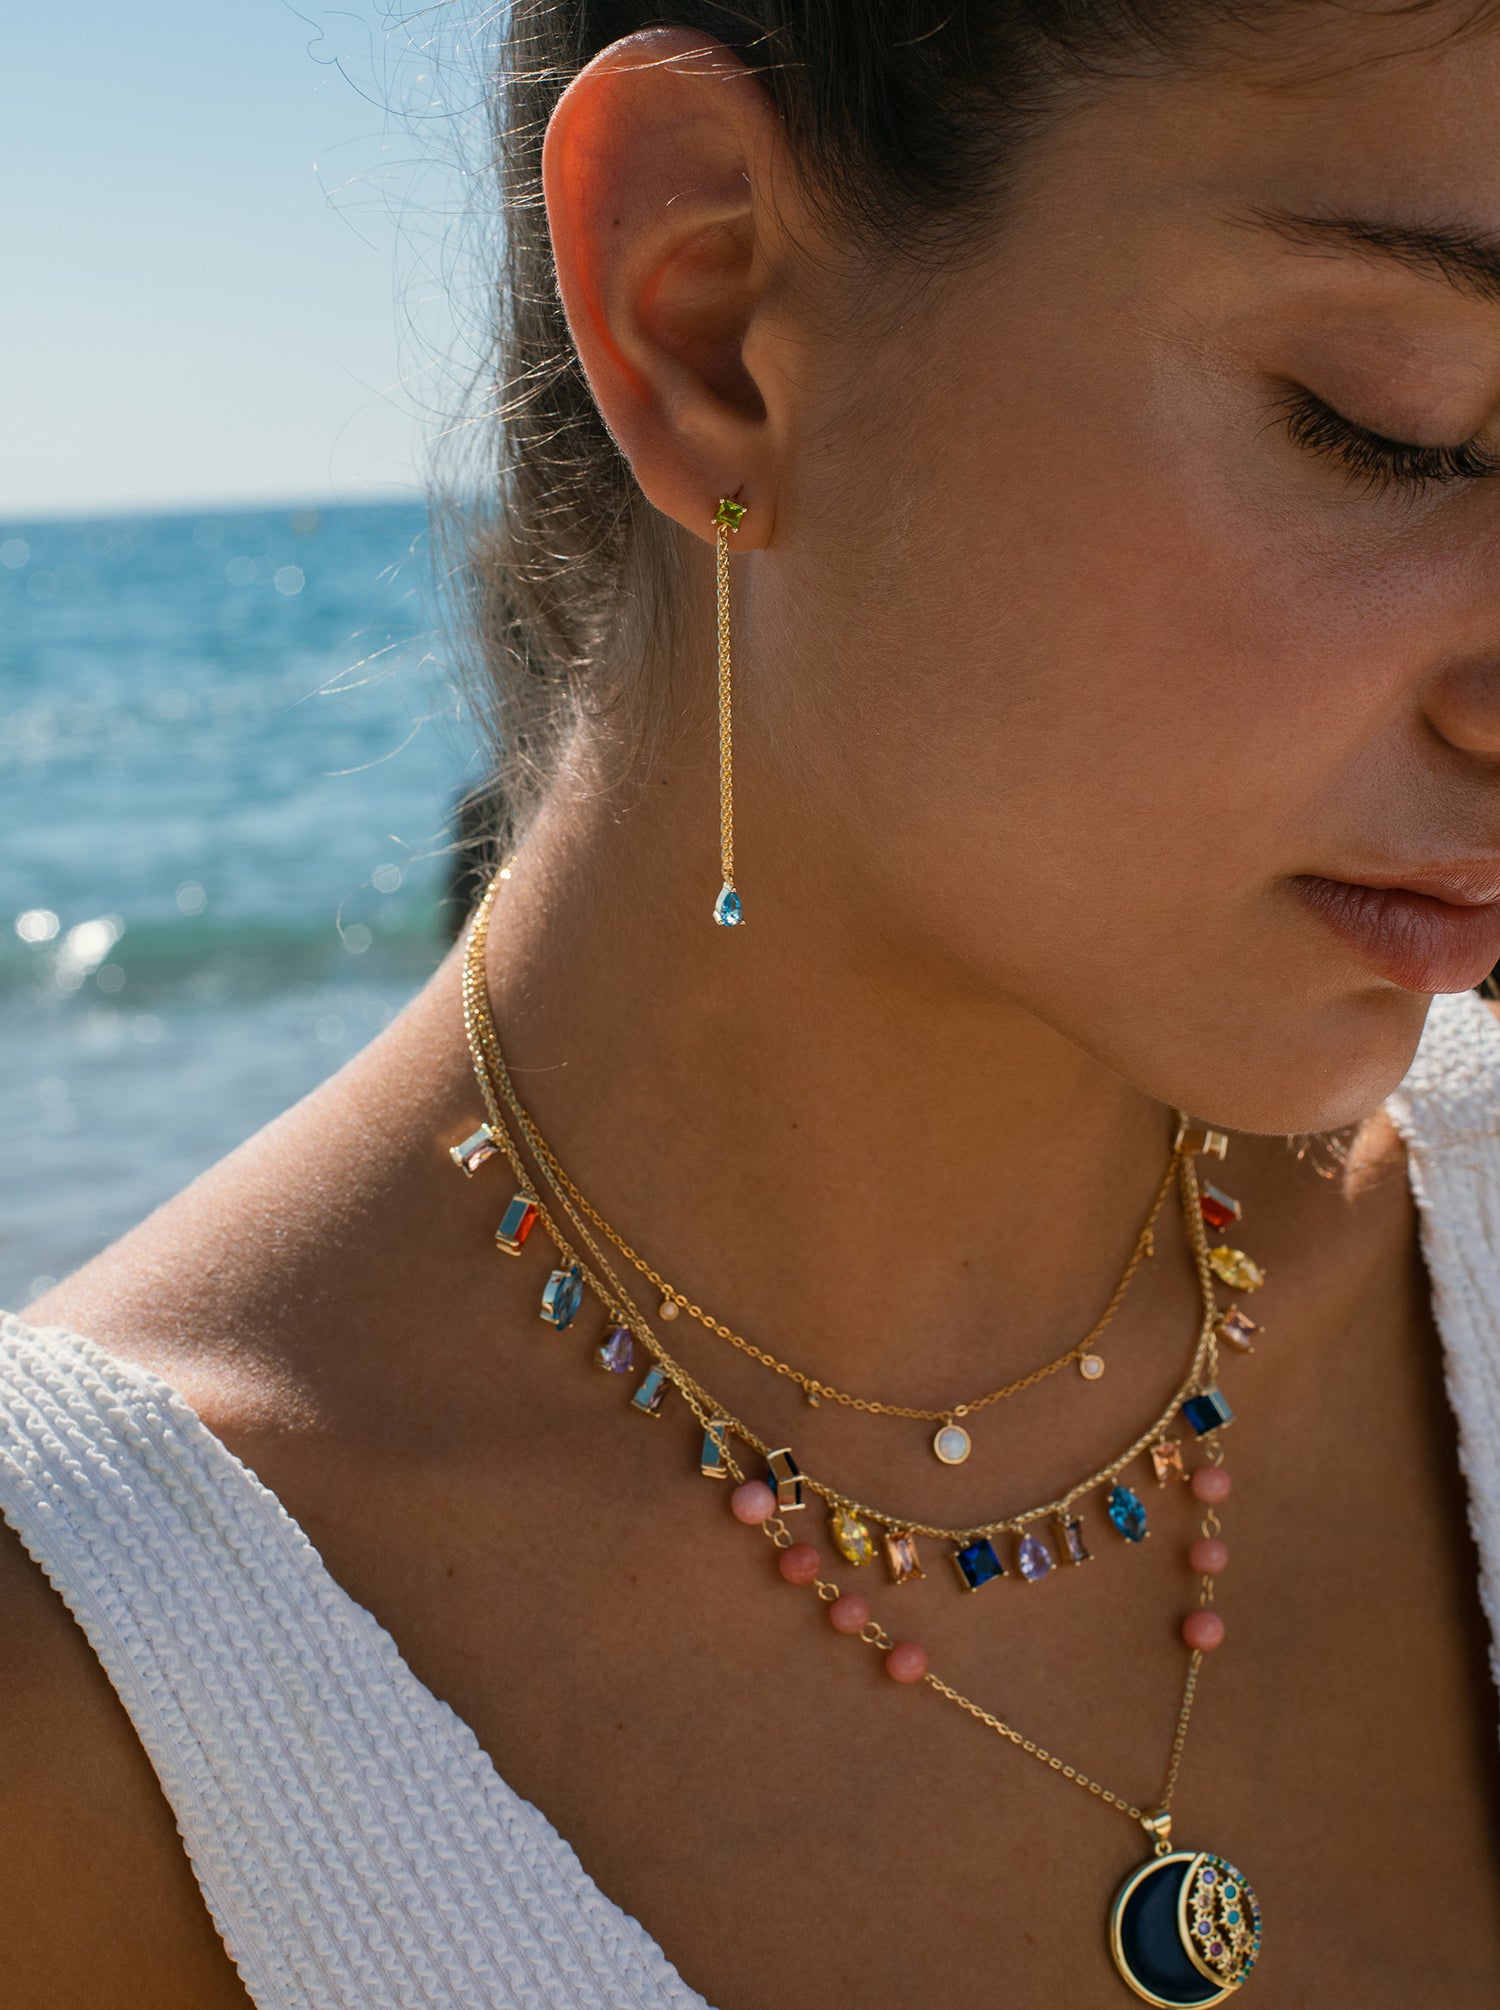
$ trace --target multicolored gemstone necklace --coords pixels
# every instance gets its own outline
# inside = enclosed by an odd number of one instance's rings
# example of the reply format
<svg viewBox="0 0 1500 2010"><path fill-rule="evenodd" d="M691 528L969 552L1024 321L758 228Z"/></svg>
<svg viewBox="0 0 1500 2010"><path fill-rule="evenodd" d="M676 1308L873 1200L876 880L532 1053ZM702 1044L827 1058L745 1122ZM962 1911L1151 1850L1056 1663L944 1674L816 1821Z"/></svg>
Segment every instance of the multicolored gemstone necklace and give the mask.
<svg viewBox="0 0 1500 2010"><path fill-rule="evenodd" d="M1264 1273L1241 1251L1208 1245L1205 1230L1239 1217L1238 1203L1198 1182L1193 1160L1206 1153L1224 1159L1228 1138L1180 1117L1167 1176L1102 1328L1149 1247L1151 1229L1176 1175L1204 1307L1187 1375L1167 1410L1116 1460L1053 1501L971 1529L947 1529L899 1519L864 1506L801 1470L789 1447L773 1448L728 1411L670 1355L595 1239L591 1224L678 1309L695 1311L610 1229L558 1166L510 1083L489 1007L483 955L490 912L505 873L493 880L471 924L464 971L464 1020L487 1121L450 1154L468 1177L497 1155L509 1163L519 1185L495 1236L499 1249L517 1256L535 1226L542 1227L560 1259L542 1291L541 1317L559 1331L573 1323L589 1290L611 1321L594 1359L613 1373L629 1372L636 1340L652 1358L629 1407L658 1418L669 1390L678 1392L702 1430L701 1471L735 1481L730 1505L737 1521L760 1529L777 1549L780 1574L789 1583L814 1587L836 1631L878 1648L894 1681L928 1686L995 1733L1146 1830L1154 1851L1117 1892L1108 1924L1109 1947L1120 1976L1139 1999L1164 2007L1218 2004L1242 1985L1260 1953L1261 1921L1255 1895L1235 1867L1213 1852L1173 1849L1171 1807L1204 1654L1221 1644L1225 1627L1214 1607L1215 1579L1228 1560L1216 1511L1231 1491L1217 1435L1234 1417L1215 1381L1220 1340L1245 1353L1258 1327L1234 1306L1218 1308L1215 1282L1242 1292L1259 1288ZM1200 1579L1198 1605L1181 1624L1189 1660L1161 1795L1145 1809L1078 1771L937 1677L918 1642L894 1639L872 1615L868 1599L824 1578L822 1557L814 1544L798 1541L785 1520L814 1492L828 1504L834 1542L848 1564L862 1566L876 1554L871 1524L883 1527L887 1571L897 1587L923 1575L915 1537L949 1541L958 1580L969 1593L1009 1574L994 1541L1014 1533L1016 1573L1029 1584L1049 1576L1057 1559L1030 1524L1053 1517L1060 1555L1074 1566L1090 1560L1075 1502L1098 1486L1112 1483L1105 1513L1128 1544L1148 1535L1145 1503L1119 1477L1131 1460L1148 1452L1159 1487L1183 1477L1205 1513L1187 1560ZM1178 1414L1205 1448L1207 1459L1188 1476L1180 1440L1164 1433ZM733 1449L738 1444L765 1462L765 1479L748 1475ZM506 1119L502 1097L543 1178L537 1182ZM541 1194L544 1183L583 1247L576 1248ZM1014 1393L1078 1355L1076 1348L1012 1387ZM767 1365L803 1379L747 1343L739 1343ZM956 1412L904 1412L950 1419Z"/></svg>

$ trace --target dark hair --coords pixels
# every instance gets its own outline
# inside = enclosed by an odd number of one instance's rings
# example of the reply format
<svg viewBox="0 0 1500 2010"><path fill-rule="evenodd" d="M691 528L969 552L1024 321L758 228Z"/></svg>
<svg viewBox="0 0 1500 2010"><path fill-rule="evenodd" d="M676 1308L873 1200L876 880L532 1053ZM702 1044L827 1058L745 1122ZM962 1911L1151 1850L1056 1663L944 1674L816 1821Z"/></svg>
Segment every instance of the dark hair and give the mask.
<svg viewBox="0 0 1500 2010"><path fill-rule="evenodd" d="M1227 0L688 0L663 8L628 0L510 0L499 47L488 53L487 126L503 221L503 244L476 421L451 433L474 455L455 490L435 486L434 535L478 659L476 684L498 755L479 815L508 843L554 773L569 727L585 712L600 714L651 687L650 666L670 656L679 609L684 533L646 504L594 403L572 347L555 282L541 187L541 142L554 105L572 77L610 43L645 27L682 26L721 41L756 73L778 111L812 192L829 218L918 267L954 261L997 227L1008 170L1027 140L1081 85L1130 70L1182 65L1233 28L1251 30L1292 14L1421 13L1435 0Z"/></svg>

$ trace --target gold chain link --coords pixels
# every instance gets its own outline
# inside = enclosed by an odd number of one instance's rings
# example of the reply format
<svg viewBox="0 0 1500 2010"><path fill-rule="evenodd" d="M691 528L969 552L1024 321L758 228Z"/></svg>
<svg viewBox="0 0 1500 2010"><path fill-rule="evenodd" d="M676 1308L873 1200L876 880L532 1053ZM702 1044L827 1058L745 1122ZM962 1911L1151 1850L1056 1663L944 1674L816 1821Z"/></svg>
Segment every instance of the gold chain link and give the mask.
<svg viewBox="0 0 1500 2010"><path fill-rule="evenodd" d="M564 1263L576 1264L593 1294L641 1340L705 1431L712 1425L723 1434L725 1464L736 1482L745 1476L728 1445L731 1434L764 1458L771 1448L722 1407L672 1359L563 1196L563 1204L598 1263L602 1279L580 1257L545 1204L512 1137L487 1069L481 1027L490 1020L483 956L489 913L501 881L493 878L471 925L462 984L465 1026L490 1129ZM1180 1770L1203 1654L1196 1648L1190 1654L1161 1797L1150 1813L1059 1758L928 1670L923 1682L946 1700L1061 1777L1150 1830L1153 1816L1169 1814ZM960 1543L1013 1528L1065 1507L1128 1463L1162 1429L1163 1417L1114 1465L1075 1487L1061 1500L1004 1521L969 1530L943 1530L890 1517L857 1505L803 1473L803 1483L829 1503L849 1507L891 1527ZM1205 1301L1205 1320L1194 1355L1194 1371L1164 1416L1170 1417L1200 1370L1216 1373L1217 1350L1212 1321L1217 1316L1206 1240L1197 1206L1197 1181L1191 1159L1182 1158L1179 1170L1196 1264ZM873 1618L859 1631L860 1640L885 1654L897 1643ZM797 1540L779 1517L771 1516L762 1531L781 1550ZM837 1583L815 1579L816 1596L829 1604L843 1595ZM1211 1603L1214 1581L1204 1573L1199 1603ZM1203 1520L1204 1533L1217 1532L1220 1525L1210 1506ZM1209 1444L1215 1464L1223 1461L1216 1437Z"/></svg>
<svg viewBox="0 0 1500 2010"><path fill-rule="evenodd" d="M975 1398L938 1408L898 1405L855 1395L807 1374L741 1335L670 1284L589 1202L562 1166L515 1090L482 983L479 992L477 1067L486 1058L503 1099L553 1187L570 1202L663 1297L721 1339L820 1402L826 1400L860 1413L912 1421L945 1422L970 1416L1034 1386L1091 1351L1117 1313L1142 1262L1154 1252L1154 1228L1179 1170L1182 1155L1175 1148L1125 1267L1101 1315L1083 1338L1053 1359L1010 1382ZM482 964L484 933L481 929L477 952Z"/></svg>
<svg viewBox="0 0 1500 2010"><path fill-rule="evenodd" d="M732 704L729 539L735 526L719 522L716 537L716 570L718 638L718 714L720 773L721 863L723 884L731 890L734 886L733 835L733 774L731 708Z"/></svg>
<svg viewBox="0 0 1500 2010"><path fill-rule="evenodd" d="M594 1262L590 1264L548 1211L509 1128L491 1076L482 1029L491 1024L484 972L484 951L490 911L500 882L495 878L474 916L465 961L463 992L466 1030L489 1125L565 1264L576 1264L593 1294L628 1326L687 1400L700 1422L717 1421L762 1458L774 1448L714 1397L675 1360L636 1305L591 1233L585 1216L564 1187L553 1190L578 1239ZM1076 1499L1111 1481L1161 1434L1193 1388L1213 1376L1217 1355L1214 1327L1218 1314L1192 1159L1178 1155L1176 1165L1200 1285L1202 1315L1187 1373L1160 1414L1122 1453L1056 1498L981 1524L959 1527L931 1524L896 1515L854 1498L803 1471L803 1484L829 1506L894 1529L962 1546L1007 1532L1022 1533L1035 1521L1064 1514ZM527 1120L523 1132L547 1175L547 1161L534 1143L534 1128ZM514 1111L519 1105L507 1076L502 1078L502 1092Z"/></svg>

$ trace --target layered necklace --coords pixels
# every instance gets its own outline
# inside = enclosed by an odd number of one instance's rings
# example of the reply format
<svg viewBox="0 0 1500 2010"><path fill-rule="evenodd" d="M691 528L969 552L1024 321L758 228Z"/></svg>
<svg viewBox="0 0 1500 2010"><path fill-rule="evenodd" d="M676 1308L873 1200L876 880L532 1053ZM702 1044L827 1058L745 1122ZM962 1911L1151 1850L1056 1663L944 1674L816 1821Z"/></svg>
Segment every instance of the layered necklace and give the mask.
<svg viewBox="0 0 1500 2010"><path fill-rule="evenodd" d="M1118 1973L1136 1996L1153 2005L1188 2007L1219 2003L1243 1984L1258 1957L1262 1932L1258 1901L1239 1870L1214 1851L1173 1847L1171 1809L1203 1660L1225 1637L1214 1585L1227 1560L1217 1511L1231 1492L1219 1436L1235 1415L1218 1385L1220 1350L1252 1352L1257 1326L1234 1302L1220 1306L1220 1289L1247 1295L1265 1280L1246 1253L1208 1238L1241 1217L1237 1201L1197 1176L1198 1158L1225 1159L1228 1137L1179 1113L1163 1178L1105 1310L1081 1340L1018 1380L956 1403L926 1407L890 1404L834 1387L752 1342L678 1290L594 1208L562 1166L516 1092L489 1004L484 953L492 908L507 868L492 880L468 930L463 985L465 1028L485 1118L450 1156L469 1178L496 1159L509 1165L517 1186L495 1230L498 1250L516 1257L539 1226L558 1259L541 1289L540 1317L558 1331L574 1326L590 1295L603 1311L603 1325L591 1342L594 1364L614 1376L638 1375L626 1407L659 1421L671 1396L680 1400L701 1434L698 1466L707 1478L732 1481L731 1513L773 1543L784 1581L811 1588L827 1608L833 1630L877 1650L896 1683L925 1685L986 1728L1144 1829L1154 1849L1116 1893L1106 1932ZM926 1577L921 1543L943 1545L957 1586L971 1594L1009 1576L1031 1584L1092 1559L1084 1511L1101 1496L1104 1520L1128 1549L1148 1538L1150 1513L1129 1469L1140 1461L1159 1490L1184 1481L1204 1513L1187 1561L1199 1579L1198 1602L1181 1623L1188 1660L1161 1791L1146 1807L1090 1778L939 1678L919 1643L891 1635L872 1612L869 1598L826 1577L822 1553L787 1523L814 1499L823 1506L834 1548L852 1570L882 1560L893 1589ZM863 1501L758 1433L676 1359L626 1280L651 1286L658 1323L685 1315L768 1371L796 1385L809 1405L837 1404L864 1414L936 1426L931 1449L944 1465L962 1464L973 1447L966 1421L1072 1365L1086 1382L1097 1382L1106 1365L1098 1346L1142 1265L1154 1255L1156 1222L1174 1187L1181 1205L1199 1288L1200 1310L1181 1380L1170 1401L1119 1454L1051 1499L968 1527L933 1524Z"/></svg>

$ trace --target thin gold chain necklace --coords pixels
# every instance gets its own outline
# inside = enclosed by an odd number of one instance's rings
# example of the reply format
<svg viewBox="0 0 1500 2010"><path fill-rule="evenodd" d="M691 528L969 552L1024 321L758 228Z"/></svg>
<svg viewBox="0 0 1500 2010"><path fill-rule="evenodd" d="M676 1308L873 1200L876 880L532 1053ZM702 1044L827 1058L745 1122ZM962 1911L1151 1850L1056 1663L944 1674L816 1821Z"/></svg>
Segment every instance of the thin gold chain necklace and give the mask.
<svg viewBox="0 0 1500 2010"><path fill-rule="evenodd" d="M1219 1317L1191 1157L1175 1157L1200 1289L1202 1314L1184 1378L1151 1424L1111 1459L1055 1497L964 1527L932 1523L864 1501L798 1466L787 1447L776 1448L709 1392L670 1352L638 1309L624 1317L630 1296L567 1190L556 1194L581 1249L541 1205L538 1188L511 1133L490 1075L479 1030L485 1005L483 962L472 953L473 935L465 963L464 1008L477 1082L488 1113L485 1131L454 1150L455 1161L471 1168L499 1150L508 1158L522 1188L511 1205L511 1234L501 1222L500 1245L515 1254L532 1218L539 1219L560 1253L561 1266L549 1284L554 1303L543 1312L555 1326L569 1324L586 1285L652 1356L655 1364L637 1395L639 1406L655 1416L670 1385L693 1397L716 1421L717 1437L735 1436L768 1461L779 1460L800 1500L804 1488L821 1498L832 1514L835 1540L850 1563L870 1562L882 1546L888 1568L897 1582L925 1576L915 1538L925 1537L953 1545L955 1566L965 1582L969 1571L1004 1574L992 1548L996 1538L1010 1535L1018 1539L1017 1568L1030 1581L1047 1574L1055 1559L1032 1525L1053 1521L1057 1553L1075 1565L1090 1559L1077 1501L1112 1482L1145 1451L1159 1447L1171 1470L1181 1471L1179 1442L1164 1437L1169 1425L1195 1396L1215 1400ZM1146 1525L1146 1510L1134 1490L1115 1484L1105 1510L1115 1528L1137 1542ZM481 931L495 890L493 884L473 927ZM554 1316L568 1306L568 1318Z"/></svg>
<svg viewBox="0 0 1500 2010"><path fill-rule="evenodd" d="M888 1672L902 1685L920 1682L1041 1764L1142 1827L1153 1840L1153 1854L1128 1877L1115 1896L1107 1926L1110 1951L1123 1981L1139 1999L1162 2007L1218 2004L1242 1985L1258 1959L1263 1925L1255 1895L1235 1866L1213 1851L1173 1849L1171 1811L1204 1653L1222 1637L1222 1624L1212 1612L1216 1573L1223 1563L1215 1505L1228 1495L1217 1429L1233 1417L1216 1388L1206 1388L1200 1374L1217 1366L1213 1277L1253 1289L1262 1274L1242 1253L1207 1249L1190 1153L1181 1159L1180 1181L1206 1311L1187 1386L1198 1390L1179 1405L1207 1446L1210 1464L1193 1473L1193 1492L1206 1506L1198 1550L1219 1550L1221 1557L1201 1567L1199 1609L1182 1623L1190 1654L1160 1797L1154 1808L1144 1808L1060 1759L929 1671L925 1649L893 1638L870 1614L867 1601L824 1578L818 1551L796 1541L782 1516L801 1505L804 1482L833 1503L845 1499L810 1481L727 1413L669 1356L564 1190L553 1190L599 1270L584 1262L544 1203L494 1092L478 1032L476 982L488 1016L482 958L475 963L472 930L464 980L465 1019L488 1123L451 1154L468 1175L492 1155L505 1156L521 1184L496 1240L514 1255L535 1223L543 1227L561 1259L543 1296L543 1317L559 1328L571 1323L586 1284L611 1318L640 1339L656 1362L631 1404L651 1416L659 1413L655 1389L642 1401L654 1375L676 1387L704 1432L703 1471L738 1481L732 1502L737 1520L759 1526L780 1553L781 1575L790 1583L814 1586L838 1632L854 1635L883 1654ZM736 1438L766 1458L770 1483L746 1479L730 1445ZM493 882L473 927L481 933L496 891ZM1160 1427L1154 1426L1133 1449L1144 1449ZM930 1530L954 1538L967 1532Z"/></svg>
<svg viewBox="0 0 1500 2010"><path fill-rule="evenodd" d="M662 1295L657 1317L672 1320L682 1311L764 1367L797 1385L814 1408L826 1400L861 1413L940 1424L931 1444L943 1464L960 1465L969 1457L973 1442L962 1421L1045 1380L1072 1362L1087 1381L1097 1381L1104 1371L1104 1358L1093 1350L1119 1309L1142 1262L1153 1254L1155 1224L1177 1178L1182 1157L1180 1132L1170 1151L1167 1167L1124 1268L1099 1318L1079 1342L1030 1372L980 1396L941 1407L899 1405L853 1394L805 1373L741 1335L671 1284L597 1211L566 1172L516 1091L490 1007L483 972L489 915L500 879L496 876L476 913L466 955L467 996L474 1008L465 1014L471 1052L478 1077L490 1080L556 1195L576 1221L580 1214Z"/></svg>

